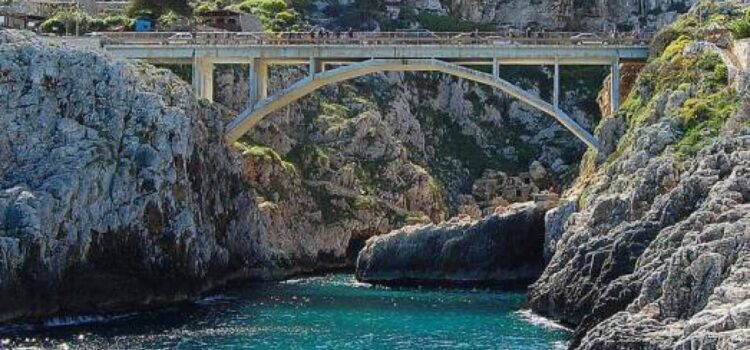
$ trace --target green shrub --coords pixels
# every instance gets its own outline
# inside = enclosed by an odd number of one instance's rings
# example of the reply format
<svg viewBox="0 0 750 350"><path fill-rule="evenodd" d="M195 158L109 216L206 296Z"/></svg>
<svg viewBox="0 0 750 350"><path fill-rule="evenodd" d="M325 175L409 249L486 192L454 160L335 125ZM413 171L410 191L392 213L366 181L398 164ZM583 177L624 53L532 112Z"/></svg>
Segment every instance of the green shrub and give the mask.
<svg viewBox="0 0 750 350"><path fill-rule="evenodd" d="M55 33L60 34L65 33L66 29L66 24L59 18L54 17L46 20L39 26L39 31L46 33Z"/></svg>
<svg viewBox="0 0 750 350"><path fill-rule="evenodd" d="M664 50L663 54L660 56L664 60L669 60L673 58L682 53L684 49L692 40L691 38L685 35L681 35L676 39L669 44Z"/></svg>
<svg viewBox="0 0 750 350"><path fill-rule="evenodd" d="M728 68L726 65L722 63L715 66L713 73L712 80L715 83L719 84L723 83L725 84L728 80Z"/></svg>
<svg viewBox="0 0 750 350"><path fill-rule="evenodd" d="M286 1L282 0L247 0L230 6L231 9L247 13L253 14L259 17L265 29L276 32L294 30L298 29L300 18L296 11L288 6Z"/></svg>
<svg viewBox="0 0 750 350"><path fill-rule="evenodd" d="M179 15L175 12L170 10L159 17L157 22L160 27L169 27L171 26L179 20Z"/></svg>
<svg viewBox="0 0 750 350"><path fill-rule="evenodd" d="M736 39L742 39L750 37L750 12L747 12L743 18L740 18L730 21L728 26L733 35Z"/></svg>
<svg viewBox="0 0 750 350"><path fill-rule="evenodd" d="M158 18L163 14L172 11L184 16L190 16L192 13L192 8L188 0L131 0L126 13L131 17L146 15L153 18Z"/></svg>
<svg viewBox="0 0 750 350"><path fill-rule="evenodd" d="M112 29L118 26L123 26L129 29L133 27L133 20L123 15L116 15L105 17L92 17L88 14L84 12L66 11L59 11L41 24L39 28L41 32L62 34L67 33L74 33L76 29L76 21L80 34L96 31L104 31Z"/></svg>
<svg viewBox="0 0 750 350"><path fill-rule="evenodd" d="M285 1L281 0L246 0L234 6L238 10L248 13L258 14L258 12L262 12L265 14L275 14L282 11L287 10L287 5Z"/></svg>

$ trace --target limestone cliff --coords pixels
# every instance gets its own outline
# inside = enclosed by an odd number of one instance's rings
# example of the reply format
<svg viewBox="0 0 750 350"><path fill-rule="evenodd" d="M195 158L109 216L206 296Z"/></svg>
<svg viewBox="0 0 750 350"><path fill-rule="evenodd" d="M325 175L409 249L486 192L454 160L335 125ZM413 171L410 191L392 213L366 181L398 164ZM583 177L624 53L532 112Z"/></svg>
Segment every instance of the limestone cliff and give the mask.
<svg viewBox="0 0 750 350"><path fill-rule="evenodd" d="M357 261L356 278L361 281L384 284L424 284L489 285L507 287L524 286L536 279L543 269L544 214L547 207L547 203L520 203L476 222L455 220L436 225L411 226L369 239L359 254Z"/></svg>
<svg viewBox="0 0 750 350"><path fill-rule="evenodd" d="M729 1L707 1L659 35L655 43L655 55L640 75L616 119L623 125L623 134L610 156L595 168L596 156L588 154L575 189L568 194L577 195L579 211L562 219L556 214L548 223L548 230L563 231L549 265L539 280L530 288L530 305L538 312L577 326L573 349L744 349L750 347L750 284L748 262L750 242L750 138L748 74L737 48L744 46L727 28L747 19L741 6Z"/></svg>
<svg viewBox="0 0 750 350"><path fill-rule="evenodd" d="M258 192L263 213L268 223L270 240L284 258L285 264L296 271L352 265L366 239L409 224L441 221L452 215L463 214L476 218L493 211L496 206L532 199L533 194L570 180L584 146L555 121L493 90L439 75L394 74L365 77L352 82L326 88L279 113L269 116L237 145L245 160L245 181ZM592 125L597 118L595 81L604 77L599 68L585 71L592 75L586 79L573 79L574 71L567 72L564 107L584 125ZM232 67L217 74L217 101L237 109L243 107L245 88L242 67ZM549 70L541 69L530 78L516 78L519 83L549 99L551 91L543 82L549 79ZM300 72L286 69L274 71L273 89L299 78ZM517 70L510 68L505 73L513 75Z"/></svg>
<svg viewBox="0 0 750 350"><path fill-rule="evenodd" d="M222 109L194 98L189 86L168 71L146 66L113 61L99 53L42 45L24 34L0 30L0 178L0 321L18 318L34 318L57 314L74 314L150 307L185 299L235 277L257 276L269 266L271 255L265 237L265 227L255 203L255 195L243 184L241 168L223 142Z"/></svg>
<svg viewBox="0 0 750 350"><path fill-rule="evenodd" d="M486 0L406 0L408 6L401 9L408 12L413 8L422 11L449 15L478 23L490 23L495 27L501 28L505 27L522 28L529 26L539 29L577 31L609 31L616 27L622 31L637 28L644 30L656 30L673 22L678 15L687 11L696 1L692 0L544 0L533 1L513 0L508 1Z"/></svg>

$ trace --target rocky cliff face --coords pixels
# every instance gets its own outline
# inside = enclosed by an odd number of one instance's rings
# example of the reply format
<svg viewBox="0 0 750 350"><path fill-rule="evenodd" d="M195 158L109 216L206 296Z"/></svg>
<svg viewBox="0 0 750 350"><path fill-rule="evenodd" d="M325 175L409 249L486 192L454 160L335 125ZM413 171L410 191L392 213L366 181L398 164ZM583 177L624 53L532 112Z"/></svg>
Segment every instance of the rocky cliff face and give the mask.
<svg viewBox="0 0 750 350"><path fill-rule="evenodd" d="M148 66L113 62L99 53L46 46L4 30L0 35L0 137L0 321L60 314L112 311L157 305L182 300L234 277L256 276L269 265L271 255L265 237L265 227L253 195L244 184L240 167L222 140L222 121L225 111L194 98L189 87L167 71Z"/></svg>
<svg viewBox="0 0 750 350"><path fill-rule="evenodd" d="M282 253L286 265L298 271L352 265L365 240L407 224L437 222L458 214L479 218L497 206L531 199L533 194L571 179L584 146L553 120L495 91L440 75L395 74L366 77L348 83L330 87L266 119L238 145L245 158L245 181L257 190L272 244ZM574 78L576 71L567 71L564 107L584 125L592 125L598 114L595 97L603 76L603 69L588 70L586 79ZM217 102L240 109L245 105L246 85L242 67L234 66L217 73ZM518 83L549 99L552 91L543 82L549 80L549 70L531 70L533 76L516 79ZM289 69L274 71L273 90L299 78L300 73ZM522 76L511 66L503 72L510 76Z"/></svg>
<svg viewBox="0 0 750 350"><path fill-rule="evenodd" d="M491 23L501 27L506 26L522 28L528 25L551 30L609 31L614 27L624 30L639 28L646 30L656 30L674 21L678 15L685 12L697 1L693 0L598 0L549 0L529 1L515 0L507 1L485 0L451 0L447 1L427 0L407 0L407 5L420 10L447 14L479 23Z"/></svg>
<svg viewBox="0 0 750 350"><path fill-rule="evenodd" d="M613 154L596 169L592 168L593 156L588 154L577 189L579 211L565 220L550 218L547 229L564 232L554 248L555 253L543 276L530 288L530 304L536 311L577 326L573 347L584 349L741 349L750 347L748 244L750 237L750 126L748 110L750 98L747 94L748 73L737 59L730 34L725 29L730 21L743 16L742 11L728 2L707 2L663 33L656 41L664 44L663 51L647 65L617 117L626 129Z"/></svg>
<svg viewBox="0 0 750 350"><path fill-rule="evenodd" d="M504 212L494 214L475 222L454 220L439 225L411 226L369 239L358 255L356 275L357 279L366 282L386 284L421 284L496 285L508 287L524 285L537 278L544 266L542 246L544 241L544 214L547 208L546 204L523 203L511 206Z"/></svg>

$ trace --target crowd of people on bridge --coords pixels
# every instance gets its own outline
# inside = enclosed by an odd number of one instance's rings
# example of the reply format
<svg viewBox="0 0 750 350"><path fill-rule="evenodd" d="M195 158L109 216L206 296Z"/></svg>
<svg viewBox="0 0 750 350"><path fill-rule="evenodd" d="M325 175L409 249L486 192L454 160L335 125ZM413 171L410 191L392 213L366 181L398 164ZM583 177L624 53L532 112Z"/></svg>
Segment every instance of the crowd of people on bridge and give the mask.
<svg viewBox="0 0 750 350"><path fill-rule="evenodd" d="M369 39L374 42L387 41L391 39L408 39L422 42L439 41L459 41L467 43L481 43L487 40L507 39L514 40L565 40L574 39L562 33L548 31L544 29L536 30L530 27L523 30L517 29L507 29L501 32L485 33L476 29L470 32L458 33L435 33L428 31L408 31L392 33L374 32L357 32L350 26L347 30L318 28L314 28L306 32L288 32L276 33L276 37L285 41L293 43L297 42L306 43L326 43L349 42ZM620 32L613 30L607 33L590 34L603 42L622 39L639 40L647 38L638 29L627 32Z"/></svg>
<svg viewBox="0 0 750 350"><path fill-rule="evenodd" d="M338 29L331 31L324 28L320 28L318 29L313 29L307 33L299 32L286 32L283 34L285 38L289 40L298 39L304 39L306 34L311 40L320 39L324 40L329 38L342 39L342 31ZM354 28L349 27L346 32L346 37L350 39L354 39Z"/></svg>

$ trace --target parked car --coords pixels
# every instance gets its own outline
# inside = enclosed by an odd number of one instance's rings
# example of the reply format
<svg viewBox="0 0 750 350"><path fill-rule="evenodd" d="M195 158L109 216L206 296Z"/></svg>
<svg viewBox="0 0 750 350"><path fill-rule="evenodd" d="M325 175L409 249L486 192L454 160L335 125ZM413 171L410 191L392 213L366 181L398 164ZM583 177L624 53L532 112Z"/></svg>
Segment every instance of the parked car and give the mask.
<svg viewBox="0 0 750 350"><path fill-rule="evenodd" d="M450 38L451 43L458 44L477 44L484 41L484 39L480 38L478 33L474 32L465 32L467 33L462 33L455 35Z"/></svg>
<svg viewBox="0 0 750 350"><path fill-rule="evenodd" d="M606 41L597 35L593 33L580 33L571 37L572 43L576 45L607 45Z"/></svg>
<svg viewBox="0 0 750 350"><path fill-rule="evenodd" d="M189 33L186 32L182 33L177 33L169 37L166 41L167 44L189 44L193 42L194 38L192 33Z"/></svg>
<svg viewBox="0 0 750 350"><path fill-rule="evenodd" d="M519 42L510 38L501 36L491 36L486 39L494 45L517 45L520 43Z"/></svg>

